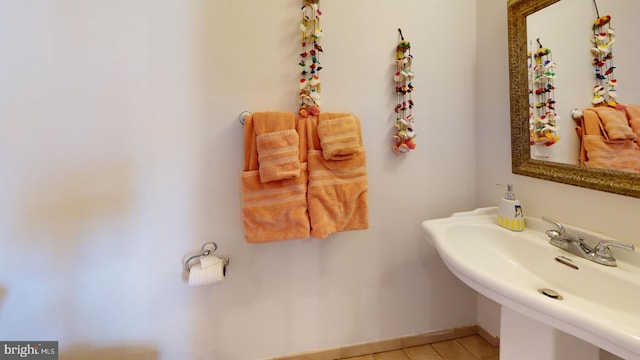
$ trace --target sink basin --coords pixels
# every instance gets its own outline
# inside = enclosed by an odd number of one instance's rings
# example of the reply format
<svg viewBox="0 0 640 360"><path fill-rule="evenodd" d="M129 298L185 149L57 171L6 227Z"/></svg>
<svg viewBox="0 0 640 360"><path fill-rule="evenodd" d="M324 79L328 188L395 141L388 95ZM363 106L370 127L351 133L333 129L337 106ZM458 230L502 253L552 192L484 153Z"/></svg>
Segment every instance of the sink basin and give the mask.
<svg viewBox="0 0 640 360"><path fill-rule="evenodd" d="M468 212L455 214L448 218L425 221L422 226L446 265L459 279L483 295L522 314L569 334L626 359L640 359L640 256L636 253L622 254L625 250L611 250L618 261L618 267L604 266L576 256L551 245L544 231L553 227L540 219L526 217L526 230L515 232L497 226L497 208L484 208ZM595 243L604 236L583 229L567 226L568 231L585 237L587 242ZM547 294L541 293L539 289L552 289Z"/></svg>

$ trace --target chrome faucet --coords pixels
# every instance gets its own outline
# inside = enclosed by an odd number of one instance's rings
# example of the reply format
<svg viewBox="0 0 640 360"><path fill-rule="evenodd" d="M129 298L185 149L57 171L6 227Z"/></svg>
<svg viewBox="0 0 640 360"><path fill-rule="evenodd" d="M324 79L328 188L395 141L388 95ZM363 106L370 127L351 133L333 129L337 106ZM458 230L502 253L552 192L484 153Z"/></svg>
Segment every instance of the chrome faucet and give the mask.
<svg viewBox="0 0 640 360"><path fill-rule="evenodd" d="M594 247L592 247L584 241L584 238L576 236L567 232L564 226L560 223L552 219L546 217L542 217L543 220L556 226L556 229L546 231L545 233L550 239L551 244L573 254L606 266L618 266L609 248L611 246L622 248L633 252L635 248L633 244L611 240L602 240Z"/></svg>

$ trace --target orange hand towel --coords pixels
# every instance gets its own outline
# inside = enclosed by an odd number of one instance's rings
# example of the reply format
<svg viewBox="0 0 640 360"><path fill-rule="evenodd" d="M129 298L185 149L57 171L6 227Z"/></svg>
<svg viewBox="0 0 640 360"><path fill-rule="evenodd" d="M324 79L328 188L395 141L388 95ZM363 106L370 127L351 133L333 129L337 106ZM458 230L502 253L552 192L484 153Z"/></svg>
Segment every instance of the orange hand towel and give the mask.
<svg viewBox="0 0 640 360"><path fill-rule="evenodd" d="M353 115L348 115L343 117L335 118L321 116L318 120L317 131L324 160L338 160L351 159L357 153L363 150L362 148L360 123L357 117Z"/></svg>
<svg viewBox="0 0 640 360"><path fill-rule="evenodd" d="M368 202L367 198L368 188L366 165L366 155L359 136L358 143L361 149L350 158L341 160L326 160L320 149L320 140L317 133L317 125L324 120L344 118L348 114L321 113L319 119L315 117L307 118L308 165L309 177L307 200L311 227L311 236L315 238L324 238L339 231L365 229L369 227L368 220Z"/></svg>
<svg viewBox="0 0 640 360"><path fill-rule="evenodd" d="M255 129L256 141L256 146L258 157L260 180L264 183L298 177L300 173L299 148L300 143L298 134L296 130L296 117L293 113L273 112L260 112L252 115L253 125Z"/></svg>
<svg viewBox="0 0 640 360"><path fill-rule="evenodd" d="M308 237L310 233L310 225L307 207L307 187L306 140L300 142L299 154L300 170L298 177L262 183L261 179L259 159L256 141L256 131L262 131L253 127L255 115L245 118L244 166L241 178L242 204L242 216L245 239L247 243L259 243ZM302 134L306 133L304 121L296 120L295 125L296 131Z"/></svg>
<svg viewBox="0 0 640 360"><path fill-rule="evenodd" d="M604 131L603 131L605 138L609 141L630 140L637 141L638 137L632 130L627 119L626 114L624 110L620 110L610 107L600 106L602 107L595 107L590 109L597 113L604 127Z"/></svg>
<svg viewBox="0 0 640 360"><path fill-rule="evenodd" d="M625 108L630 126L635 134L638 136L638 141L640 141L640 105L627 105Z"/></svg>

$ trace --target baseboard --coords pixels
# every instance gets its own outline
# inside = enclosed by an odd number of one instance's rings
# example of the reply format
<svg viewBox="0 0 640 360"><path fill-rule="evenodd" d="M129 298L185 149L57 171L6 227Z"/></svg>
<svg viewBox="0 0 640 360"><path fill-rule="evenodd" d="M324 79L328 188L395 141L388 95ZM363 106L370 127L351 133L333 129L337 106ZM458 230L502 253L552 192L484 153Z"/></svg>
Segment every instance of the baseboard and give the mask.
<svg viewBox="0 0 640 360"><path fill-rule="evenodd" d="M500 341L500 340L499 336L494 336L483 328L479 326L478 327L478 335L481 337L490 344L496 347L499 347Z"/></svg>
<svg viewBox="0 0 640 360"><path fill-rule="evenodd" d="M462 327L443 330L420 334L384 340L351 345L332 349L315 351L275 358L272 360L331 360L388 351L396 350L408 347L424 345L450 340L473 335L479 335L492 345L498 346L499 342L499 338L493 336L485 330L476 325L472 325Z"/></svg>

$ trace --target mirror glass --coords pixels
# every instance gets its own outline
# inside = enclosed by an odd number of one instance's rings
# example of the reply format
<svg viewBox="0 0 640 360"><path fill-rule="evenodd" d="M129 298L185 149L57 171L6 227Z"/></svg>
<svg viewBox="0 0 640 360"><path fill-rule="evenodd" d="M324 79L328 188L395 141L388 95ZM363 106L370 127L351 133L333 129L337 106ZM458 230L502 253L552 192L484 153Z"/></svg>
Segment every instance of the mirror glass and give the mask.
<svg viewBox="0 0 640 360"><path fill-rule="evenodd" d="M556 134L560 139L552 145L544 138L531 148L531 157L569 164L579 164L579 156L580 140L575 130L575 123L571 116L572 109L576 108L581 110L592 106L593 97L593 87L599 83L607 89L610 80L614 80L616 99L622 104L640 104L640 71L635 71L640 46L636 44L635 34L640 34L640 23L635 19L640 7L640 0L597 1L597 10L592 1L576 0L562 0L527 16L527 41L531 75L534 67L541 74L548 73L552 78L547 80L543 75L531 81L533 92L530 101L536 112L543 115L551 109L535 100L552 100L558 130ZM608 33L602 37L602 44L612 43L599 54L593 54L589 49L596 47L592 42L592 25L595 19L611 15L611 21L597 30ZM599 67L592 64L596 56L602 59ZM536 56L540 48L549 53L540 57ZM604 78L600 81L595 77L599 74ZM538 57L543 64L535 64ZM604 102L605 97L600 97Z"/></svg>
<svg viewBox="0 0 640 360"><path fill-rule="evenodd" d="M634 0L600 1L568 0L508 0L510 89L512 152L513 173L625 195L640 197L640 173L580 165L581 142L576 129L577 122L571 117L572 109L587 109L592 107L594 87L598 81L593 63L592 42L593 34L592 25L598 16L611 15L611 21L604 29L611 27L616 42L610 46L613 59L608 61L603 71L615 66L612 71L619 80L615 87L618 103L640 105L640 72L633 68L639 52L634 35L640 33L640 23L632 18L640 9L640 1ZM531 115L542 101L548 106L549 97L534 97L535 90L545 91L551 82L552 92L550 92L553 110L557 116L550 141L531 136L529 123ZM543 48L549 56L541 57L541 62L552 61L551 66L545 70L551 81L532 82L536 75L531 70L536 64L535 53Z"/></svg>

